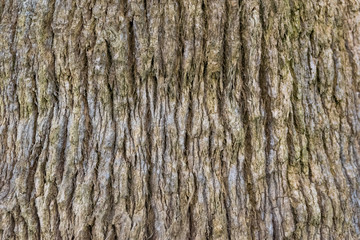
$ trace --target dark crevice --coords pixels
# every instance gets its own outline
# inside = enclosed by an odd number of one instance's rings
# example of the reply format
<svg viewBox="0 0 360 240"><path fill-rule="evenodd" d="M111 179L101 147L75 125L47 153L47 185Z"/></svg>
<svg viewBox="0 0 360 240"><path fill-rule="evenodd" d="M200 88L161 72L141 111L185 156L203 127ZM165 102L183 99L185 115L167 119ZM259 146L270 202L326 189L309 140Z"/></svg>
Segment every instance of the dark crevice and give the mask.
<svg viewBox="0 0 360 240"><path fill-rule="evenodd" d="M165 34L165 28L164 30L165 22L164 10L162 7L160 11L161 12L160 17L160 24L158 30L158 36L159 52L159 76L165 77L164 78L165 80L167 76L166 69L164 61L164 55L163 51L165 43L164 44Z"/></svg>
<svg viewBox="0 0 360 240"><path fill-rule="evenodd" d="M153 194L154 190L153 186L154 182L153 169L154 165L152 161L153 152L152 154L153 146L153 134L154 134L152 125L153 123L150 98L148 88L148 79L146 79L146 114L145 118L146 128L146 159L148 167L148 173L146 179L147 187L148 191L145 203L146 212L147 230L146 228L147 239L157 239L156 233L156 229L155 224L156 224L155 213L152 205L153 203Z"/></svg>
<svg viewBox="0 0 360 240"><path fill-rule="evenodd" d="M269 84L268 67L270 64L268 60L266 39L265 39L267 32L267 24L265 18L265 14L267 9L265 9L265 4L260 1L260 20L262 29L261 46L261 58L259 70L259 82L261 93L262 104L264 104L265 116L264 115L266 141L265 150L266 168L265 166L267 189L266 199L270 201L272 212L272 219L274 228L273 235L275 239L282 237L278 231L280 228L278 222L274 219L275 213L273 209L277 206L274 206L270 199L271 179L273 175L269 168L271 163L270 154L273 149L272 143L272 124L273 120L271 108L272 104L272 100L269 95L269 91L270 87Z"/></svg>
<svg viewBox="0 0 360 240"><path fill-rule="evenodd" d="M117 133L117 121L115 109L114 98L115 87L116 77L114 71L115 71L113 63L113 56L112 56L110 43L106 40L106 45L108 61L108 65L107 84L108 90L110 97L110 107L112 123L111 129L112 128L114 132L114 140L112 144L112 153L110 167L110 178L108 184L109 194L109 199L110 203L109 206L110 210L108 214L109 214L110 219L113 219L115 213L113 208L114 204L114 195L112 192L113 187L112 186L112 180L114 177L114 167L113 167L115 159L116 156L115 156L117 148L117 142L118 138Z"/></svg>
<svg viewBox="0 0 360 240"><path fill-rule="evenodd" d="M222 48L222 77L218 79L217 90L217 101L219 112L218 110L220 120L223 127L224 143L224 148L226 149L227 142L226 138L227 134L226 133L231 131L227 121L226 114L223 109L225 106L225 98L227 93L227 89L229 81L227 72L229 68L229 65L227 60L228 56L228 44L226 36L228 32L229 16L229 2L226 0L224 4L225 10L224 16L225 15L223 31ZM228 173L229 171L227 161L224 161L224 151L223 148L220 152L221 169L222 175L223 189L222 193L224 208L225 206L227 224L226 222L227 236L231 240L231 235L232 225L230 213L231 201L229 194ZM221 84L223 84L223 89L220 88Z"/></svg>
<svg viewBox="0 0 360 240"><path fill-rule="evenodd" d="M337 106L340 102L340 101L336 96L337 88L336 90L338 83L338 68L337 70L338 60L337 53L333 45L332 48L333 53L334 71L334 76L332 90L332 96L333 100L336 104Z"/></svg>
<svg viewBox="0 0 360 240"><path fill-rule="evenodd" d="M65 114L65 116L62 116L65 118L64 123L60 132L63 134L60 134L59 138L61 142L61 147L59 150L59 157L60 157L58 165L58 177L56 180L57 185L61 186L59 185L62 183L64 172L64 167L66 159L66 145L68 138L68 111L66 111Z"/></svg>
<svg viewBox="0 0 360 240"><path fill-rule="evenodd" d="M240 70L242 82L242 87L240 95L240 105L242 120L244 127L245 136L244 140L244 151L245 149L244 158L244 175L245 185L250 204L250 209L247 209L247 217L250 218L249 225L249 230L248 234L251 235L251 239L257 239L255 233L257 230L258 222L261 218L256 209L256 201L254 185L251 166L253 150L252 143L252 136L250 126L250 119L249 112L250 110L246 103L247 103L247 94L250 93L248 83L250 81L250 77L247 72L248 63L247 54L250 49L247 49L245 44L246 40L243 34L245 29L243 25L245 20L247 16L245 15L240 18L240 31L241 35L240 37L241 45L240 66ZM241 1L240 6L243 5Z"/></svg>
<svg viewBox="0 0 360 240"><path fill-rule="evenodd" d="M196 235L195 237L196 228L194 220L192 205L190 204L188 208L187 215L188 213L189 229L189 234L188 239L195 239Z"/></svg>
<svg viewBox="0 0 360 240"><path fill-rule="evenodd" d="M84 136L83 143L81 146L81 157L79 165L83 167L78 168L80 169L80 176L82 180L85 176L88 161L90 154L89 144L91 137L93 134L93 128L91 123L91 119L89 106L88 99L88 59L87 53L88 52L84 51L82 53L83 67L81 71L81 85L83 86L83 90L81 95L81 99L84 106L83 110L84 122Z"/></svg>
<svg viewBox="0 0 360 240"><path fill-rule="evenodd" d="M193 101L193 90L192 92L194 82L192 80L191 86L189 92L189 103L187 111L186 122L185 128L186 130L184 142L184 156L188 157L189 153L189 149L190 145L189 138L191 137L193 122L193 105L192 107Z"/></svg>
<svg viewBox="0 0 360 240"><path fill-rule="evenodd" d="M136 103L137 95L136 88L137 90L136 77L136 55L135 57L136 52L136 48L135 46L136 44L133 19L129 19L128 22L128 48L129 46L128 53L128 64L130 75L130 82L129 87L130 92L129 95L135 97L134 101L134 105Z"/></svg>
<svg viewBox="0 0 360 240"><path fill-rule="evenodd" d="M134 207L132 207L133 204L131 203L135 203L135 197L133 191L133 185L134 185L132 176L133 170L133 166L130 162L128 169L127 178L127 189L128 195L126 196L125 203L125 208L127 213L132 217L134 214ZM124 138L124 146L125 144L126 138L125 140ZM127 159L125 154L125 160ZM125 146L124 147L125 149Z"/></svg>

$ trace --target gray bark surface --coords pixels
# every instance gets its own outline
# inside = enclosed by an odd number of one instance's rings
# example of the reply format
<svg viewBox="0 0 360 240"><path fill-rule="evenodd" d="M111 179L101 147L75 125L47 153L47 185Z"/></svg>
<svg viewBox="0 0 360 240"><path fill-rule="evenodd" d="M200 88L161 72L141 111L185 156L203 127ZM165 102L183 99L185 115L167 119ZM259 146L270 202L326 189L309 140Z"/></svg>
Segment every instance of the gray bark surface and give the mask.
<svg viewBox="0 0 360 240"><path fill-rule="evenodd" d="M253 239L360 239L360 2L356 0L185 0L179 1L159 0L0 0L0 239Z"/></svg>

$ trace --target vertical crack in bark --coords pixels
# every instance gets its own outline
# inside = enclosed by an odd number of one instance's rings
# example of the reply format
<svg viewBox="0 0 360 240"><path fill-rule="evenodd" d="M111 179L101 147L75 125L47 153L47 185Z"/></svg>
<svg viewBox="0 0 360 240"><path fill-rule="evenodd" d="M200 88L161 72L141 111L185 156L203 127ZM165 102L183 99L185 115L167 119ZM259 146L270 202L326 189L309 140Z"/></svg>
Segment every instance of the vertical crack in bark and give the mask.
<svg viewBox="0 0 360 240"><path fill-rule="evenodd" d="M247 217L254 216L250 220L249 227L249 231L251 235L252 239L256 239L255 234L255 227L257 220L257 216L255 210L256 201L255 199L252 180L251 167L252 150L251 141L251 133L249 127L249 118L247 106L246 101L247 97L246 96L247 90L248 78L246 70L245 40L243 36L244 28L244 22L243 17L240 17L240 30L239 30L241 37L240 36L241 42L240 69L241 79L243 82L240 95L240 106L242 121L245 129L244 130L245 134L244 143L245 156L244 157L244 174L245 186L249 200L251 209L247 209ZM244 2L240 0L239 4L243 10L244 7Z"/></svg>
<svg viewBox="0 0 360 240"><path fill-rule="evenodd" d="M4 89L3 95L5 100L5 104L4 108L5 112L5 119L4 123L6 127L6 131L4 131L4 136L8 136L8 140L6 142L6 147L7 147L5 152L7 161L11 162L11 175L8 179L9 183L13 179L17 163L18 155L16 151L16 137L18 134L18 127L16 123L21 119L20 104L18 94L18 85L16 80L17 66L16 68L17 56L16 51L17 47L17 43L15 43L17 32L18 20L20 9L18 9L17 1L10 1L9 4L9 12L14 18L4 23L3 18L2 19L3 24L9 24L10 36L8 37L9 43L6 47L9 47L10 61L10 75L6 82L8 84L3 85ZM9 190L10 192L11 186L10 184Z"/></svg>
<svg viewBox="0 0 360 240"><path fill-rule="evenodd" d="M250 219L250 226L249 226L252 239L256 239L255 231L257 228L258 221L259 217L257 212L256 211L256 203L255 192L253 188L254 184L253 181L251 166L252 151L252 147L251 143L252 139L251 132L248 125L249 123L249 118L248 113L246 107L243 110L243 119L244 125L247 126L245 130L245 150L244 171L244 175L246 184L246 188L250 203L251 207L250 209L247 209L248 213L247 215L248 217L252 216ZM244 98L244 102L245 100L247 98Z"/></svg>
<svg viewBox="0 0 360 240"><path fill-rule="evenodd" d="M345 39L345 46L349 61L351 65L352 82L353 86L352 87L354 92L354 99L355 109L359 109L358 102L357 100L356 102L356 93L360 94L360 85L358 84L359 86L355 85L357 84L356 80L358 79L357 69L358 71L357 63L353 52L349 44L349 40L347 39ZM359 133L355 125L350 121L349 121L352 127L353 134L357 136ZM356 122L355 120L355 123L359 123L359 117L356 118L358 118ZM360 137L359 139L359 144L360 142Z"/></svg>
<svg viewBox="0 0 360 240"><path fill-rule="evenodd" d="M270 81L268 73L269 64L268 62L266 37L270 37L267 32L267 25L265 22L265 12L266 14L265 4L261 1L259 2L260 16L260 20L262 29L261 44L261 51L259 73L259 84L261 91L261 98L264 105L265 114L264 119L265 125L264 123L266 141L265 150L265 171L266 177L267 191L265 197L265 202L270 201L270 203L272 214L272 221L274 226L273 237L277 240L280 236L277 230L279 227L275 219L275 213L273 209L277 206L274 206L270 199L272 186L271 188L271 180L273 173L269 169L271 164L270 153L273 149L272 142L273 142L272 135L272 120L272 100L269 94L270 89L269 88Z"/></svg>
<svg viewBox="0 0 360 240"><path fill-rule="evenodd" d="M129 48L128 55L128 59L129 67L130 71L131 83L129 87L130 91L129 95L131 96L135 96L134 104L137 100L137 94L136 90L137 86L136 81L136 62L135 55L136 51L135 44L136 44L135 39L134 29L133 22L133 18L130 19L128 19L128 31L129 35L128 36L128 44Z"/></svg>
<svg viewBox="0 0 360 240"><path fill-rule="evenodd" d="M224 3L224 13L225 17L223 25L222 48L222 54L221 59L222 69L221 77L219 77L217 85L217 101L219 118L222 126L224 135L223 140L224 142L222 147L226 149L227 145L226 137L228 132L230 132L225 112L224 111L225 99L228 95L228 83L229 85L228 74L229 65L228 60L228 43L226 37L228 33L229 15L229 2L226 0ZM232 224L230 214L231 200L229 196L228 172L227 165L223 155L224 151L225 150L221 149L220 157L221 165L221 170L223 187L222 190L223 203L225 208L226 221L227 222L223 224L226 225L227 237L231 240L232 232L231 234ZM232 153L227 153L230 155Z"/></svg>
<svg viewBox="0 0 360 240"><path fill-rule="evenodd" d="M201 45L203 49L201 49L203 63L202 79L204 82L204 86L208 86L209 82L208 75L208 69L207 48L206 50L207 44L207 40L209 32L208 15L208 8L206 0L201 0L201 6L204 32L203 33ZM207 149L207 155L203 158L198 159L206 162L206 156L210 163L210 167L212 176L213 176L213 159L211 155L211 149L212 151L211 145L213 140L212 137L212 125L211 120L209 116L209 112L207 102L207 87L204 87L204 91L203 100L204 108L206 115L205 117L208 118L209 126L208 144ZM205 231L206 239L210 239L213 234L213 219L214 217L211 211L208 197L210 194L209 189L205 184L202 194L204 199L207 219L207 225ZM214 179L207 179L213 183ZM205 173L205 178L206 179Z"/></svg>
<svg viewBox="0 0 360 240"><path fill-rule="evenodd" d="M152 126L153 122L151 110L151 106L148 88L148 79L146 79L146 114L145 118L146 126L146 155L148 167L148 171L146 179L147 187L148 191L147 196L147 201L145 202L145 206L147 213L146 228L147 239L156 239L157 235L156 234L156 227L155 229L156 219L154 206L153 191L154 193L153 186L154 182L153 169L152 155L153 149L153 128Z"/></svg>
<svg viewBox="0 0 360 240"><path fill-rule="evenodd" d="M245 130L245 141L244 143L245 147L244 172L244 176L246 184L246 188L250 203L251 208L246 210L248 211L247 217L254 216L250 218L249 231L252 237L252 239L256 239L255 232L258 217L256 211L255 212L256 204L255 193L253 187L254 186L251 167L252 151L252 138L250 129L249 124L249 116L248 111L246 104L246 92L248 92L246 88L248 80L248 77L245 72L245 49L242 44L242 61L241 66L242 78L244 82L241 97L242 106L241 107L242 115L241 113L242 119L243 124L244 122Z"/></svg>
<svg viewBox="0 0 360 240"><path fill-rule="evenodd" d="M114 136L112 144L111 156L111 160L109 168L110 173L109 174L110 176L108 182L108 195L109 202L107 218L110 220L108 220L107 229L111 228L107 232L112 232L114 227L112 224L114 216L114 196L113 191L114 167L114 163L116 156L118 136L117 137L118 129L117 131L116 117L114 99L114 94L116 87L116 77L114 73L113 59L113 55L111 51L111 46L108 40L105 40L106 44L107 54L108 60L108 71L107 76L108 84L107 82L108 91L110 96L111 126L114 131ZM106 231L103 235L106 236ZM116 232L112 234L116 234Z"/></svg>

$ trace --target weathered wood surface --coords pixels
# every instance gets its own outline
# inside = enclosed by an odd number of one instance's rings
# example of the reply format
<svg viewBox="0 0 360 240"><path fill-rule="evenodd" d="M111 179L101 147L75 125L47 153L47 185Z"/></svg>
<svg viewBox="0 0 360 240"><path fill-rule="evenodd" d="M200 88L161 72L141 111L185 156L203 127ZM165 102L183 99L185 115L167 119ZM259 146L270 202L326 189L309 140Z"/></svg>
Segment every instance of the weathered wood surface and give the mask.
<svg viewBox="0 0 360 240"><path fill-rule="evenodd" d="M360 4L358 0L184 0L180 1L150 0L1 0L0 8L0 239L285 239L360 239Z"/></svg>

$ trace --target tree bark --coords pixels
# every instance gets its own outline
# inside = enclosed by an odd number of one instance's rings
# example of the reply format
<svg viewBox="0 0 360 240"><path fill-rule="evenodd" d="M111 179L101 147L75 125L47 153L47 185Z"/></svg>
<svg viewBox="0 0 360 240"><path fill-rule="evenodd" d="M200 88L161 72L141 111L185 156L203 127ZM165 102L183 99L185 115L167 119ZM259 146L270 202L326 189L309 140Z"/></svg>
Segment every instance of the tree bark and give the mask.
<svg viewBox="0 0 360 240"><path fill-rule="evenodd" d="M184 0L180 1L150 0L25 0L1 0L0 8L0 239L360 239L360 4L358 0Z"/></svg>

